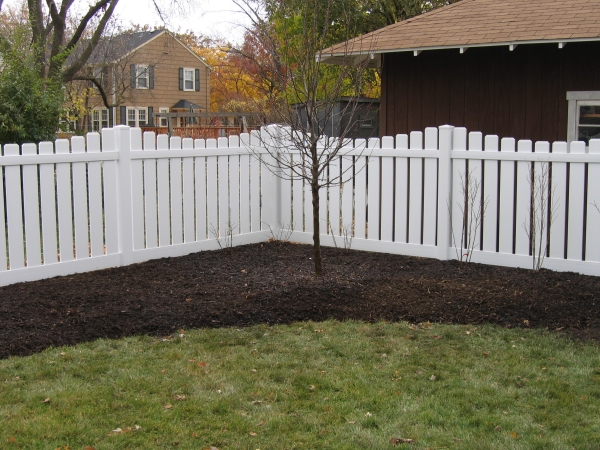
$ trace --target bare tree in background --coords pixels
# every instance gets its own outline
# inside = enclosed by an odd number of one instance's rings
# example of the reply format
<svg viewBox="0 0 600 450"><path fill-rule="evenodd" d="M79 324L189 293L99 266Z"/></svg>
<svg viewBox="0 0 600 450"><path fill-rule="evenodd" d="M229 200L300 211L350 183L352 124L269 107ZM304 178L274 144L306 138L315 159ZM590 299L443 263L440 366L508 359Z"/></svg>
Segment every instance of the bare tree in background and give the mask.
<svg viewBox="0 0 600 450"><path fill-rule="evenodd" d="M551 228L556 218L558 205L558 200L551 185L550 162L546 162L534 163L528 174L527 180L531 191L531 198L529 208L529 221L524 222L522 225L530 241L532 257L532 268L536 271L541 269L545 258L549 253Z"/></svg>
<svg viewBox="0 0 600 450"><path fill-rule="evenodd" d="M119 0L97 0L90 3L86 12L81 16L73 20L75 10L83 3L75 0L61 0L58 5L54 0L27 0L28 21L31 33L32 45L41 77L58 79L64 83L72 81L87 63L94 50L98 45L114 12ZM148 0L156 9L160 17L164 19L167 11L177 11L196 4L196 0ZM9 40L1 37L8 46ZM4 1L0 0L0 11Z"/></svg>
<svg viewBox="0 0 600 450"><path fill-rule="evenodd" d="M352 139L360 126L357 113L358 103L350 101L340 111L336 110L340 97L346 95L356 95L360 90L365 72L371 60L369 52L349 59L354 65L333 66L324 62L326 54L324 49L329 43L334 0L319 0L293 1L279 0L271 24L277 32L270 35L277 53L275 58L281 65L281 77L278 88L283 95L272 102L272 115L278 125L265 127L261 135L270 157L266 159L256 153L266 167L283 180L301 180L310 187L312 199L312 212L315 272L318 277L323 275L320 234L319 207L323 188L341 184L352 177L360 168L353 165L363 149L352 149ZM327 129L333 121L339 122L340 126L336 137L328 136ZM354 36L354 30L348 25L345 30L345 41ZM343 171L341 165L342 157L352 162ZM349 24L353 24L352 17L346 16L341 19ZM353 49L347 44L345 53L350 55ZM310 220L308 212L305 220Z"/></svg>

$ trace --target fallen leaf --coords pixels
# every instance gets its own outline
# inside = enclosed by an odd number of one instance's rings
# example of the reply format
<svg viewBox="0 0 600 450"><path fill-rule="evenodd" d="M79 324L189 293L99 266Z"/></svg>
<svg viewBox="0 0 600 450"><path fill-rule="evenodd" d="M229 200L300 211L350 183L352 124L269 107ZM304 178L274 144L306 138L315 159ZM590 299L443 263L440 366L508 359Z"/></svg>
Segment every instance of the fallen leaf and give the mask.
<svg viewBox="0 0 600 450"><path fill-rule="evenodd" d="M466 334L469 335L472 333L470 331L466 331Z"/></svg>
<svg viewBox="0 0 600 450"><path fill-rule="evenodd" d="M434 335L433 338L433 339L437 340L441 338L442 337L438 335Z"/></svg>
<svg viewBox="0 0 600 450"><path fill-rule="evenodd" d="M173 442L173 446L175 446L175 447L179 446L179 442L175 441L177 442Z"/></svg>
<svg viewBox="0 0 600 450"><path fill-rule="evenodd" d="M249 435L252 436L257 436L257 433L253 432L249 432Z"/></svg>
<svg viewBox="0 0 600 450"><path fill-rule="evenodd" d="M315 388L315 386L313 385L311 385L307 388L310 390L314 390Z"/></svg>
<svg viewBox="0 0 600 450"><path fill-rule="evenodd" d="M372 415L372 413L368 412L364 415L367 417L371 417Z"/></svg>
<svg viewBox="0 0 600 450"><path fill-rule="evenodd" d="M208 366L206 365L208 364L203 361L199 362L198 365L199 367L203 367Z"/></svg>
<svg viewBox="0 0 600 450"><path fill-rule="evenodd" d="M529 320L526 319L523 321L526 326L529 326Z"/></svg>
<svg viewBox="0 0 600 450"><path fill-rule="evenodd" d="M486 357L487 357L491 354L488 352L483 352L483 356Z"/></svg>
<svg viewBox="0 0 600 450"><path fill-rule="evenodd" d="M395 446L396 446L399 444L414 444L414 440L410 439L402 438L391 438L390 441L391 444Z"/></svg>
<svg viewBox="0 0 600 450"><path fill-rule="evenodd" d="M247 272L244 268L243 270L242 268L241 273L247 273Z"/></svg>
<svg viewBox="0 0 600 450"><path fill-rule="evenodd" d="M86 446L85 448L84 446L84 450L96 450L94 447L90 446Z"/></svg>
<svg viewBox="0 0 600 450"><path fill-rule="evenodd" d="M166 373L166 369L164 369L159 372L163 373Z"/></svg>
<svg viewBox="0 0 600 450"><path fill-rule="evenodd" d="M431 381L435 381L436 380L436 376L434 375L433 374L430 378Z"/></svg>
<svg viewBox="0 0 600 450"><path fill-rule="evenodd" d="M256 369L251 369L250 371L254 373L258 372L257 371Z"/></svg>
<svg viewBox="0 0 600 450"><path fill-rule="evenodd" d="M206 447L205 447L201 450L220 450L216 447L212 446L208 446Z"/></svg>
<svg viewBox="0 0 600 450"><path fill-rule="evenodd" d="M175 399L179 401L183 401L186 400L186 396L184 395L175 395Z"/></svg>
<svg viewBox="0 0 600 450"><path fill-rule="evenodd" d="M13 443L15 442L15 438L12 436L10 436L8 440L9 443Z"/></svg>
<svg viewBox="0 0 600 450"><path fill-rule="evenodd" d="M513 433L509 433L509 436L514 439L516 439L518 435L516 432L511 432Z"/></svg>
<svg viewBox="0 0 600 450"><path fill-rule="evenodd" d="M350 421L347 423L351 424L355 424L357 422L355 421Z"/></svg>
<svg viewBox="0 0 600 450"><path fill-rule="evenodd" d="M168 410L172 409L173 406L171 404L167 404L163 407Z"/></svg>
<svg viewBox="0 0 600 450"><path fill-rule="evenodd" d="M50 399L48 398L47 398L43 400L43 403L50 403Z"/></svg>
<svg viewBox="0 0 600 450"><path fill-rule="evenodd" d="M494 429L495 432L501 431L502 429L502 427L500 426L496 426Z"/></svg>
<svg viewBox="0 0 600 450"><path fill-rule="evenodd" d="M258 423L257 426L262 426L266 424L266 422L264 421L262 421Z"/></svg>
<svg viewBox="0 0 600 450"><path fill-rule="evenodd" d="M21 377L17 376L12 379L16 381L20 380L20 378Z"/></svg>
<svg viewBox="0 0 600 450"><path fill-rule="evenodd" d="M192 299L190 298L186 298L186 300L184 301L188 302L192 302Z"/></svg>

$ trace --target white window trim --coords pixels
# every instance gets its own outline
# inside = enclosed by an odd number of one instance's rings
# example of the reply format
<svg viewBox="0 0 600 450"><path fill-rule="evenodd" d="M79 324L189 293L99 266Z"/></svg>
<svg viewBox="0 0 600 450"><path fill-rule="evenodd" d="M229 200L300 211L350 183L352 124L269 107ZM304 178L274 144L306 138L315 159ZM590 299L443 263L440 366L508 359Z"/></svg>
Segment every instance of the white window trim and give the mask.
<svg viewBox="0 0 600 450"><path fill-rule="evenodd" d="M183 68L183 85L184 91L195 91L195 68ZM187 90L186 85L186 72L192 72L192 88Z"/></svg>
<svg viewBox="0 0 600 450"><path fill-rule="evenodd" d="M162 117L160 117L159 120L159 127L166 128L164 127L168 127L168 118ZM169 113L169 107L159 107L159 113ZM163 124L163 119L165 124L164 126Z"/></svg>
<svg viewBox="0 0 600 450"><path fill-rule="evenodd" d="M567 139L569 143L577 140L578 136L577 130L579 122L579 106L594 105L600 105L600 91L567 91L568 109L568 128Z"/></svg>
<svg viewBox="0 0 600 450"><path fill-rule="evenodd" d="M149 66L147 65L139 64L135 66L136 68L136 89L149 89L149 82L150 84L149 75ZM146 86L140 86L139 81L140 79L145 78L140 75L145 72Z"/></svg>
<svg viewBox="0 0 600 450"><path fill-rule="evenodd" d="M94 130L94 122L96 122L96 120L94 116L97 112L98 116L98 129L94 131L99 131L103 129L103 125L102 112L105 111L107 115L106 124L107 122L107 129L110 125L110 117L109 110L105 108L95 108L91 110L92 124L92 130Z"/></svg>
<svg viewBox="0 0 600 450"><path fill-rule="evenodd" d="M146 115L145 125L142 126L147 126L148 124L148 110L147 108L137 107L128 107L126 108L127 120L127 124L128 126L130 121L129 118L129 112L131 111L135 111L135 127L140 127L139 120L139 111L145 111Z"/></svg>

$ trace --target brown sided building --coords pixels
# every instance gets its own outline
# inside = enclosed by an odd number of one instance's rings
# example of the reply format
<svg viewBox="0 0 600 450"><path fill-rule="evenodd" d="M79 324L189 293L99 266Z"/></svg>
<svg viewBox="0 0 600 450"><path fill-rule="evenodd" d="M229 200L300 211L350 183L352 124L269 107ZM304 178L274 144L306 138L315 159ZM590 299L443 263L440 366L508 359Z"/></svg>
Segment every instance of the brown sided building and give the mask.
<svg viewBox="0 0 600 450"><path fill-rule="evenodd" d="M456 3L384 28L326 50L329 62L342 64L361 56L371 58L371 66L380 67L382 72L382 88L380 114L380 135L394 135L446 124L465 127L469 130L519 139L558 141L588 140L600 135L600 0L463 0Z"/></svg>
<svg viewBox="0 0 600 450"><path fill-rule="evenodd" d="M90 82L86 102L89 113L84 121L84 127L94 131L120 124L141 127L167 126L166 119L161 117L156 124L155 114L162 112L208 112L210 103L210 66L200 57L167 30L162 29L148 32L127 33L104 39L93 53L85 70L86 75L100 83L110 107L108 109L102 98L100 89Z"/></svg>

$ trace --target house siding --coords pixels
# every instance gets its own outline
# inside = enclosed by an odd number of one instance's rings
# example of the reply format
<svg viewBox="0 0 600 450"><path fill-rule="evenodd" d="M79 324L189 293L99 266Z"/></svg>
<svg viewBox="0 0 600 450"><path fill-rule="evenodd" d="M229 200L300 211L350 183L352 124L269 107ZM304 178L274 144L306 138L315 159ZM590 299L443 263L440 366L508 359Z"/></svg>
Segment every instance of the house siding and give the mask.
<svg viewBox="0 0 600 450"><path fill-rule="evenodd" d="M185 99L200 106L203 110L208 112L210 108L210 69L187 49L169 34L165 32L147 43L126 58L126 70L128 74L130 64L140 64L154 66L154 89L145 89L129 88L119 106L146 108L152 107L154 113L158 113L161 107L171 107L180 100ZM179 75L179 68L188 68L199 69L200 75L200 91L188 91L180 90ZM123 123L122 108L116 107L115 125ZM102 107L102 101L98 95L89 100L92 107Z"/></svg>
<svg viewBox="0 0 600 450"><path fill-rule="evenodd" d="M568 114L567 91L600 91L600 61L593 57L600 52L600 42L570 43L560 50L556 44L521 45L511 52L507 46L470 48L462 55L455 49L425 51L415 57L412 52L383 54L380 135L395 135L448 124L465 127L469 130L519 139L556 141L567 139Z"/></svg>

